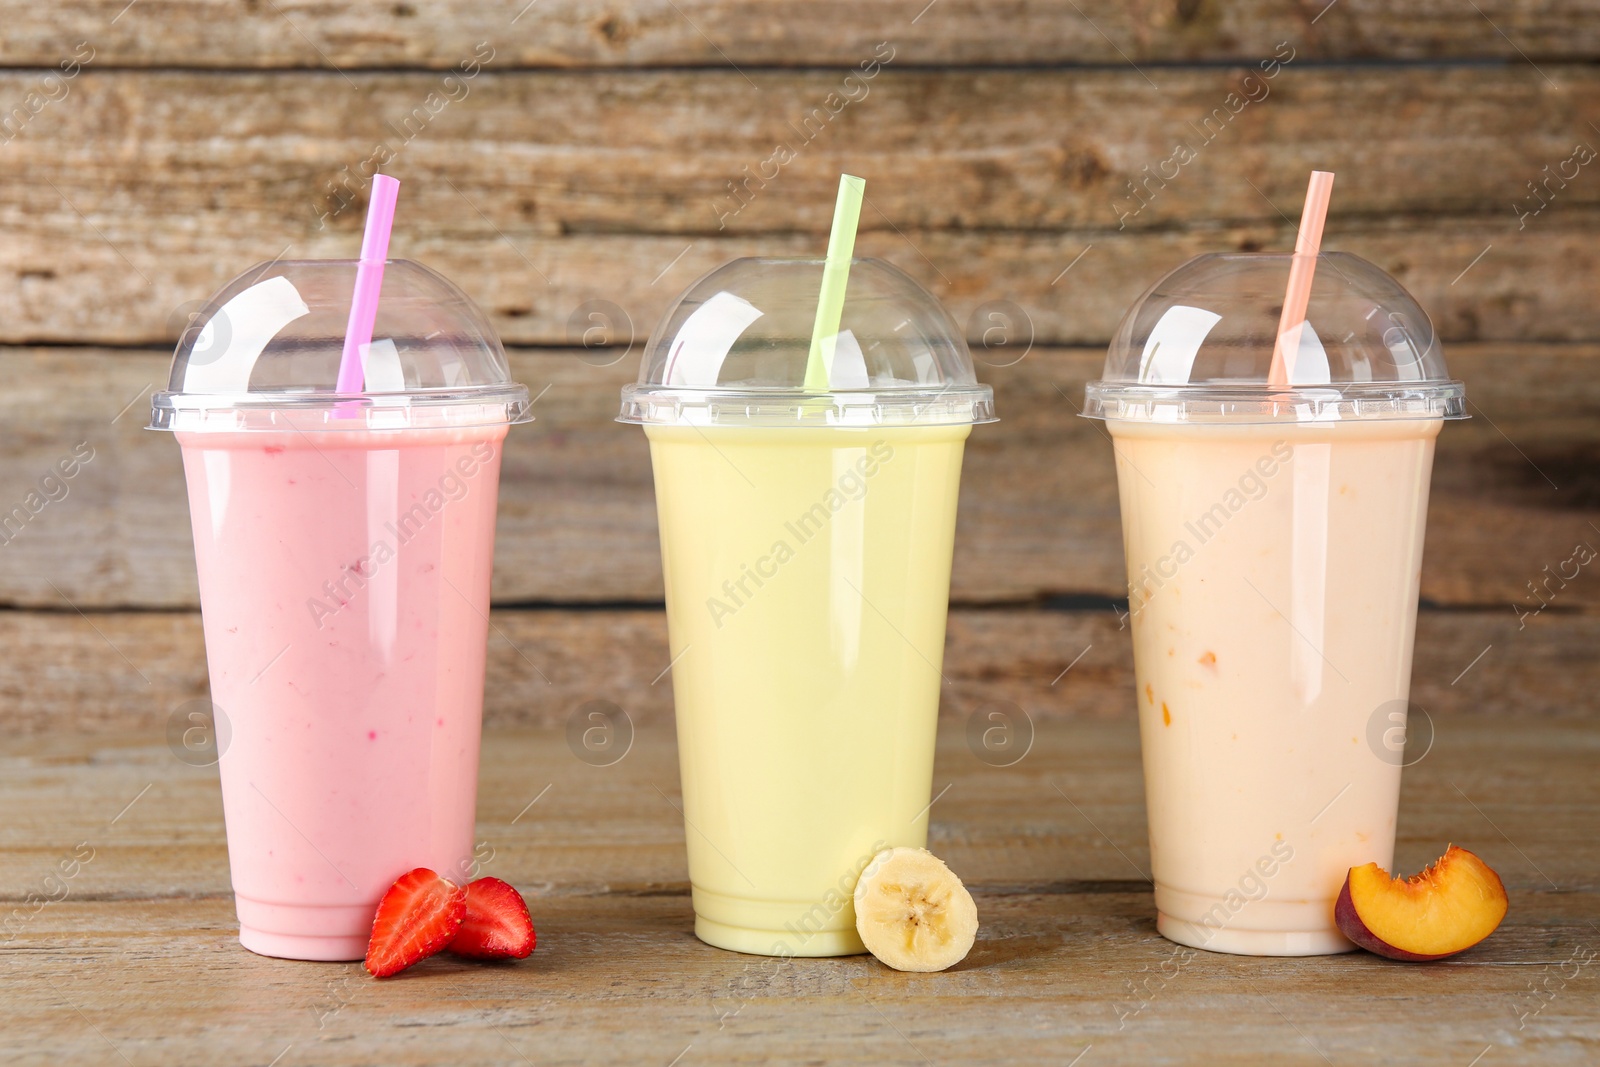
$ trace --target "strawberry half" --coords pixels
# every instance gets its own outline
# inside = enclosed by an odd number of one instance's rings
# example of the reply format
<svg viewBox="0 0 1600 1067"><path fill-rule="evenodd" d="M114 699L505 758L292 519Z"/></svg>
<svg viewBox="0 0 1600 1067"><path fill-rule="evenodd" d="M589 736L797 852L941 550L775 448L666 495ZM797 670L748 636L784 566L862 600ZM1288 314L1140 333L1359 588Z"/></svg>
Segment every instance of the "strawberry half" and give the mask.
<svg viewBox="0 0 1600 1067"><path fill-rule="evenodd" d="M416 868L401 876L384 895L377 908L365 963L366 969L375 977L389 977L438 952L451 942L467 913L467 895L464 889L426 868Z"/></svg>
<svg viewBox="0 0 1600 1067"><path fill-rule="evenodd" d="M466 891L466 917L448 945L449 952L477 959L526 958L535 949L536 935L525 900L515 888L500 879L485 876L468 884Z"/></svg>

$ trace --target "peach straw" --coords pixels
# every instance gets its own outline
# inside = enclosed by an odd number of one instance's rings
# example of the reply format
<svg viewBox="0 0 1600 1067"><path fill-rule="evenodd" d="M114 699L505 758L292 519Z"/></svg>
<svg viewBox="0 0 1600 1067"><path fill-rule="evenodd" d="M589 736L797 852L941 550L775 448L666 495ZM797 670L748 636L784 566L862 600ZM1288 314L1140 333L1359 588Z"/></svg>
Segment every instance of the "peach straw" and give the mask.
<svg viewBox="0 0 1600 1067"><path fill-rule="evenodd" d="M1292 377L1292 363L1298 351L1304 324L1334 178L1334 172L1312 171L1301 218L1276 340L1268 377L1269 386L1286 387Z"/></svg>
<svg viewBox="0 0 1600 1067"><path fill-rule="evenodd" d="M342 394L361 393L365 386L365 351L372 339L400 183L394 178L381 174L374 176L351 306L337 378L336 391Z"/></svg>

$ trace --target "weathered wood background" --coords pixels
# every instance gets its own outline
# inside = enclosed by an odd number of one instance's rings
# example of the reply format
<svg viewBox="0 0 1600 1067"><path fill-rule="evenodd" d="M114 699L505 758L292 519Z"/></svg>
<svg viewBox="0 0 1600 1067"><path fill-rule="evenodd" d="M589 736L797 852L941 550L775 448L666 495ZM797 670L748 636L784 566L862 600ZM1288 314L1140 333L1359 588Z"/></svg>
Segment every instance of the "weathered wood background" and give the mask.
<svg viewBox="0 0 1600 1067"><path fill-rule="evenodd" d="M1497 646L1450 697L1528 655L1527 628L1559 646L1600 603L1594 574L1546 584L1582 541L1600 545L1600 172L1570 162L1579 146L1600 145L1600 21L1592 4L1379 2L915 3L587 2L394 4L121 0L56 9L6 4L0 89L0 427L0 505L20 501L53 461L85 441L96 455L69 490L0 550L0 601L21 641L0 670L0 693L31 729L71 686L102 695L84 721L155 720L203 683L193 564L176 447L140 426L176 334L198 302L238 271L263 259L351 254L365 205L361 168L381 147L407 186L393 254L428 261L458 280L489 311L538 401L539 421L510 436L494 590L520 624L612 635L662 596L650 476L642 434L609 420L664 303L699 273L738 254L813 252L821 246L840 169L869 179L861 248L899 263L944 298L975 341L1003 314L1004 346L977 351L1004 421L974 433L964 487L953 592L958 604L1036 613L1102 607L1124 589L1110 446L1074 409L1122 309L1151 279L1203 249L1287 247L1309 167L1340 173L1327 244L1366 255L1404 280L1432 312L1478 418L1448 427L1439 446L1424 576L1424 601L1484 638L1462 661L1437 664L1446 684L1487 644ZM557 701L496 676L494 714L542 721L565 714ZM175 688L146 687L96 632L125 631L151 663L171 663ZM1139 210L1128 188L1182 139L1199 154ZM783 142L797 157L735 214L727 190ZM599 300L615 328L604 350L579 349L573 314ZM34 650L38 644L82 651L73 671ZM1230 121L1206 144L1196 127L1219 107ZM855 97L831 116L830 93ZM1041 648L1049 663L1079 648ZM1099 712L1127 706L1107 693Z"/></svg>

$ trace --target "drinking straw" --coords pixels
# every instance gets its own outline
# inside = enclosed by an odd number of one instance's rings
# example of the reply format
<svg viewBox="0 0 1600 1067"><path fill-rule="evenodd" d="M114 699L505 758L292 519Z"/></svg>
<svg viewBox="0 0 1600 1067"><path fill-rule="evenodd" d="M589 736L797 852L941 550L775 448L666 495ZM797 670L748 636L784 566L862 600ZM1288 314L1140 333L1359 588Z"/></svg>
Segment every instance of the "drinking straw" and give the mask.
<svg viewBox="0 0 1600 1067"><path fill-rule="evenodd" d="M386 175L374 175L363 239L340 365L338 369L336 391L341 394L362 392L365 385L363 349L371 343L400 182Z"/></svg>
<svg viewBox="0 0 1600 1067"><path fill-rule="evenodd" d="M1268 378L1269 386L1286 387L1292 376L1292 363L1298 352L1333 182L1334 172L1312 171L1300 223Z"/></svg>
<svg viewBox="0 0 1600 1067"><path fill-rule="evenodd" d="M841 178L825 261L817 310L804 378L804 389L809 392L826 391L830 385L830 375L842 314L849 272L864 194L864 179L846 174Z"/></svg>

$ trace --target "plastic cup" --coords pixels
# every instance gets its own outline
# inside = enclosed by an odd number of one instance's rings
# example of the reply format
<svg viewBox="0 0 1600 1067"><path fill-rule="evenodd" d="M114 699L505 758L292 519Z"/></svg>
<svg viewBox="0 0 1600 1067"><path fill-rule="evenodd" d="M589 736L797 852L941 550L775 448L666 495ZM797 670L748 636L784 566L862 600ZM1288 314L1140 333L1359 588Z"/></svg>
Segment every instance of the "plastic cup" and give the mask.
<svg viewBox="0 0 1600 1067"><path fill-rule="evenodd" d="M962 454L972 424L992 421L992 390L976 383L966 344L934 298L905 274L878 260L854 260L825 392L803 388L823 260L740 259L700 279L681 296L649 341L638 382L624 389L621 421L643 425L650 443L659 515L687 844L697 937L718 947L766 955L831 956L862 952L851 901L855 879L878 849L926 842L953 538Z"/></svg>
<svg viewBox="0 0 1600 1067"><path fill-rule="evenodd" d="M214 296L176 350L169 388L154 397L151 428L176 431L187 477L232 878L243 946L262 955L343 961L364 956L377 901L397 876L421 865L460 880L471 872L487 624L501 445L510 424L528 420L527 390L511 382L504 352L482 313L450 282L415 262L388 262L373 341L365 350L365 393L333 391L356 271L355 260L261 264Z"/></svg>
<svg viewBox="0 0 1600 1067"><path fill-rule="evenodd" d="M1445 419L1463 417L1463 386L1450 379L1429 318L1397 281L1349 253L1323 253L1286 387L1266 384L1292 256L1275 254L1204 255L1172 271L1132 305L1111 344L1102 380L1089 383L1085 414L1105 420L1114 443L1122 516L1158 930L1170 940L1193 947L1249 955L1312 955L1350 950L1333 921L1334 902L1351 865L1392 862L1433 443Z"/></svg>

